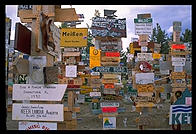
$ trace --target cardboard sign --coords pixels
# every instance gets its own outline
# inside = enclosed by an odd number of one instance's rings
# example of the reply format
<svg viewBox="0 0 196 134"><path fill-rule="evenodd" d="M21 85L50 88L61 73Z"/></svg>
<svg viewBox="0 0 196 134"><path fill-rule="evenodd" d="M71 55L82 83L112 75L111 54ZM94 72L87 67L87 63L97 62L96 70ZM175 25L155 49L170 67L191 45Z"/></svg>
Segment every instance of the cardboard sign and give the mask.
<svg viewBox="0 0 196 134"><path fill-rule="evenodd" d="M77 66L75 65L70 65L66 66L66 72L65 76L68 77L77 77Z"/></svg>
<svg viewBox="0 0 196 134"><path fill-rule="evenodd" d="M116 117L103 117L103 129L116 129Z"/></svg>
<svg viewBox="0 0 196 134"><path fill-rule="evenodd" d="M149 61L153 60L152 53L137 53L137 57L138 61Z"/></svg>
<svg viewBox="0 0 196 134"><path fill-rule="evenodd" d="M192 124L192 105L171 105L170 108L170 115L169 122L170 126L172 124Z"/></svg>
<svg viewBox="0 0 196 134"><path fill-rule="evenodd" d="M145 84L154 83L154 73L137 73L135 76L136 80L136 83L139 84Z"/></svg>
<svg viewBox="0 0 196 134"><path fill-rule="evenodd" d="M137 35L141 35L145 34L152 35L153 27L152 23L135 23L135 34Z"/></svg>
<svg viewBox="0 0 196 134"><path fill-rule="evenodd" d="M121 19L111 18L97 17L93 17L92 20L92 24L90 29L92 30L92 34L95 38L96 36L100 37L104 37L106 36L115 37L126 37L126 18Z"/></svg>
<svg viewBox="0 0 196 134"><path fill-rule="evenodd" d="M19 122L19 125L18 130L57 130L57 123L53 123L41 122Z"/></svg>
<svg viewBox="0 0 196 134"><path fill-rule="evenodd" d="M101 96L101 92L90 92L90 95L91 97L96 96Z"/></svg>
<svg viewBox="0 0 196 134"><path fill-rule="evenodd" d="M117 112L117 107L103 107L101 108L103 113L112 113Z"/></svg>
<svg viewBox="0 0 196 134"><path fill-rule="evenodd" d="M60 46L63 47L83 47L87 46L87 41L88 29L86 28L62 28L61 30L61 34L60 38L61 38L60 42Z"/></svg>
<svg viewBox="0 0 196 134"><path fill-rule="evenodd" d="M67 86L67 84L51 84L47 85L37 84L14 84L13 87L13 94L12 99L15 100L32 100L49 101L61 101L66 90Z"/></svg>
<svg viewBox="0 0 196 134"><path fill-rule="evenodd" d="M46 65L46 56L30 56L29 59L29 77L30 75L29 83L32 84L44 84L44 80L43 67L47 66Z"/></svg>
<svg viewBox="0 0 196 134"><path fill-rule="evenodd" d="M97 66L101 66L100 59L100 50L94 49L96 48L91 46L90 49L90 63L89 61L90 65L90 68L97 67Z"/></svg>
<svg viewBox="0 0 196 134"><path fill-rule="evenodd" d="M109 83L111 84L104 84L104 88L106 89L110 89L115 87L113 83Z"/></svg>
<svg viewBox="0 0 196 134"><path fill-rule="evenodd" d="M100 107L119 107L119 102L101 102L100 105Z"/></svg>
<svg viewBox="0 0 196 134"><path fill-rule="evenodd" d="M137 89L138 93L141 92L153 92L154 91L154 87L153 84L145 84L143 85L137 85Z"/></svg>
<svg viewBox="0 0 196 134"><path fill-rule="evenodd" d="M12 120L26 120L43 121L62 121L64 120L63 113L64 115L63 108L63 104L20 104L14 103L12 107Z"/></svg>

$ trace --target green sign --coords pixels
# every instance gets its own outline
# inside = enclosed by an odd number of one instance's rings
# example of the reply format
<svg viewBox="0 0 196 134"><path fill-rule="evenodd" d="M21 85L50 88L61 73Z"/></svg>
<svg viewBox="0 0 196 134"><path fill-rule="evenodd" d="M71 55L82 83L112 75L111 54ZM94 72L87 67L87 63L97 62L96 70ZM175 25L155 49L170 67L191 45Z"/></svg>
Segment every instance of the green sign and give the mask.
<svg viewBox="0 0 196 134"><path fill-rule="evenodd" d="M152 23L152 18L139 19L137 17L135 20L134 18L134 23Z"/></svg>

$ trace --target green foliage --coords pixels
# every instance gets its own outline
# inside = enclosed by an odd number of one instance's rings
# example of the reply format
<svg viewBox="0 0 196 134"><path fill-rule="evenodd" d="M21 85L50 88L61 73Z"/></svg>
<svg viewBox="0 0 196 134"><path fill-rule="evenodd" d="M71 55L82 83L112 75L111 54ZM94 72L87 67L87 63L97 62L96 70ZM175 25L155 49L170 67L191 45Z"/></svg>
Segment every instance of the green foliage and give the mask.
<svg viewBox="0 0 196 134"><path fill-rule="evenodd" d="M187 30L186 28L184 33L182 33L181 40L183 42L192 42L192 31L188 29Z"/></svg>

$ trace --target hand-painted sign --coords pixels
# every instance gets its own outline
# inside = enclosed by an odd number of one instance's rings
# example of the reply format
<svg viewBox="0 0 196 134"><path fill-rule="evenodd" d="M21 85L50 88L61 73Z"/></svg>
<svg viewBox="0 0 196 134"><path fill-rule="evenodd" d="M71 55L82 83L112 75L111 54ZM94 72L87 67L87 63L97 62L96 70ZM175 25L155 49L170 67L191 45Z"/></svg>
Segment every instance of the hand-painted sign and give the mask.
<svg viewBox="0 0 196 134"><path fill-rule="evenodd" d="M13 94L12 99L15 100L32 100L49 101L61 101L66 90L67 86L67 84L50 84L46 85L38 84L14 84L13 87Z"/></svg>
<svg viewBox="0 0 196 134"><path fill-rule="evenodd" d="M86 28L62 28L61 30L61 34L60 38L61 38L60 42L60 46L63 47L83 47L87 46L87 41L88 29Z"/></svg>
<svg viewBox="0 0 196 134"><path fill-rule="evenodd" d="M101 102L100 105L100 107L119 107L119 102Z"/></svg>
<svg viewBox="0 0 196 134"><path fill-rule="evenodd" d="M101 108L103 113L112 113L117 112L117 107L103 107Z"/></svg>
<svg viewBox="0 0 196 134"><path fill-rule="evenodd" d="M92 29L92 35L96 37L96 36L103 37L107 36L116 37L126 37L126 18L122 19L109 18L99 17L93 17L92 20L91 31Z"/></svg>
<svg viewBox="0 0 196 134"><path fill-rule="evenodd" d="M184 50L186 47L184 44L172 44L171 48L174 49L180 49Z"/></svg>
<svg viewBox="0 0 196 134"><path fill-rule="evenodd" d="M18 130L57 130L57 123L53 123L41 122L19 122L19 125Z"/></svg>
<svg viewBox="0 0 196 134"><path fill-rule="evenodd" d="M63 104L24 104L14 103L12 109L12 120L27 120L44 121L62 121L64 120L63 115L64 115L63 108L64 107Z"/></svg>
<svg viewBox="0 0 196 134"><path fill-rule="evenodd" d="M100 61L100 55L101 51L96 49L94 49L96 48L91 46L90 49L90 68L97 67L97 66L101 66Z"/></svg>
<svg viewBox="0 0 196 134"><path fill-rule="evenodd" d="M136 83L139 84L145 84L154 83L154 73L137 73L135 76L136 80Z"/></svg>
<svg viewBox="0 0 196 134"><path fill-rule="evenodd" d="M103 129L116 129L116 117L103 117Z"/></svg>
<svg viewBox="0 0 196 134"><path fill-rule="evenodd" d="M192 124L192 105L171 105L170 108L170 115L169 122L170 126L172 124Z"/></svg>
<svg viewBox="0 0 196 134"><path fill-rule="evenodd" d="M77 66L75 65L70 65L66 66L66 72L65 76L68 77L77 77Z"/></svg>

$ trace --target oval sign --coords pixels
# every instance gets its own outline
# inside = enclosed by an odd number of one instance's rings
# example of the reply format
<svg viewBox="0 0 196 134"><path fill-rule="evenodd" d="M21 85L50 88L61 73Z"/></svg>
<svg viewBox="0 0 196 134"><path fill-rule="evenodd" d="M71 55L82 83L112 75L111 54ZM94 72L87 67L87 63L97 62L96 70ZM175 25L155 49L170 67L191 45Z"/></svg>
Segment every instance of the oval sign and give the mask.
<svg viewBox="0 0 196 134"><path fill-rule="evenodd" d="M148 72L151 71L152 67L148 62L142 61L139 63L139 67L140 71L146 73L144 72Z"/></svg>

